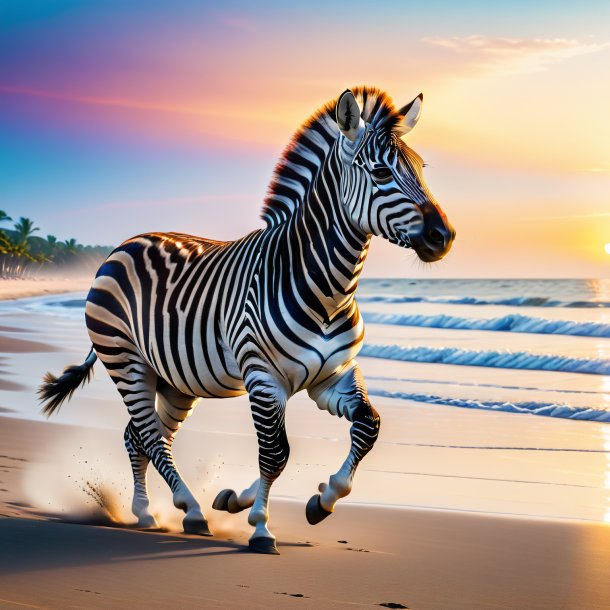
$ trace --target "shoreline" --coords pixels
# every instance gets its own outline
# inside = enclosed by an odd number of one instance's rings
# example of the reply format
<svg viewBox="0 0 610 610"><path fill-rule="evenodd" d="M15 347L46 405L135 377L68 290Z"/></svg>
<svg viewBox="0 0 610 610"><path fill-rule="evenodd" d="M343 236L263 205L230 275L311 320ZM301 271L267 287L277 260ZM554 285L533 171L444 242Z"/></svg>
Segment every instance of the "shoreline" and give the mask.
<svg viewBox="0 0 610 610"><path fill-rule="evenodd" d="M349 502L389 505L481 512L489 514L535 516L545 519L582 518L587 521L607 521L610 509L605 482L610 471L610 459L605 444L610 432L604 424L466 408L375 396L375 404L384 420L380 441L361 469ZM36 309L36 300L56 302L66 298L44 296L13 303L5 302L0 331L0 404L5 413L13 409L29 419L38 413L35 394L45 371L59 372L68 364L80 362L91 345L79 311L69 307L69 315L55 316L56 307ZM235 478L249 477L243 467L253 468L257 449L246 395L229 401L210 400L196 410L176 444L177 458L188 473L207 487L209 480L189 463L191 454L205 456L216 456L217 466L232 471ZM286 497L300 497L300 481L314 489L343 459L348 432L345 422L315 409L305 393L295 395L286 414L293 458L276 491ZM122 430L125 424L125 411L111 379L100 370L88 386L78 393L77 406L59 411L54 422L73 422L96 431L89 434L70 426L71 436L78 435L80 442L106 428L121 430L108 441L118 443L117 472L123 472ZM438 375L456 383L477 375L479 384L487 379L472 367L448 367L439 370L432 364L390 364L382 360L361 358L361 367L373 385L394 369L395 382L385 381L383 385L407 383L411 376L431 384ZM560 391L566 383L574 390L590 380L556 373L540 392ZM482 388L473 390L474 399L490 391L501 401L509 391ZM522 384L534 385L545 372L520 374ZM232 460L224 466L221 459L229 443ZM590 400L578 397L581 407Z"/></svg>
<svg viewBox="0 0 610 610"><path fill-rule="evenodd" d="M469 515L473 518L485 518L511 520L533 523L547 523L570 526L596 526L607 527L607 520L600 518L596 519L576 516L567 517L552 515L541 515L498 510L494 511L481 509L458 508L447 506L429 506L420 504L375 502L365 500L355 501L348 498L338 506L345 506L351 509L368 510L419 512L428 514ZM51 427L49 437L54 437L67 434L72 436L83 430L83 425L78 423L64 422L58 422L51 419L45 421L36 416L21 413L4 407L0 407L0 423L7 422L8 427L15 425L19 426L24 425L35 427L42 426ZM99 434L108 438L120 436L116 428L110 427L91 428ZM280 495L278 500L285 504L300 506L304 503L302 498ZM231 436L231 433L221 432L208 432L208 434L219 436ZM240 436L244 433L235 432L235 436ZM194 435L200 435L199 431L195 431Z"/></svg>
<svg viewBox="0 0 610 610"><path fill-rule="evenodd" d="M14 278L6 278L0 279L0 301L17 300L17 299L73 292L86 291L90 286L93 280L93 276L81 276L72 278L65 277L63 278L28 278L24 279Z"/></svg>

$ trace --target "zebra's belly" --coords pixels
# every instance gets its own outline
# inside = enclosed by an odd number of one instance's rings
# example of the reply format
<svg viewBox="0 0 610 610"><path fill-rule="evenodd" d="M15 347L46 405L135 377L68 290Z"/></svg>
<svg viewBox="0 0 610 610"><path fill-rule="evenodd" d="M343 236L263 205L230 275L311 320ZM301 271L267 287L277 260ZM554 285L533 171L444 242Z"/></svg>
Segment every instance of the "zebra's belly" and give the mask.
<svg viewBox="0 0 610 610"><path fill-rule="evenodd" d="M194 337L185 337L175 343L171 359L167 359L166 367L158 365L154 368L158 374L175 388L186 394L203 398L226 398L238 396L245 393L244 383L232 353L224 343L212 336L205 343ZM159 362L159 358L154 358L154 362ZM207 339L204 333L203 340Z"/></svg>

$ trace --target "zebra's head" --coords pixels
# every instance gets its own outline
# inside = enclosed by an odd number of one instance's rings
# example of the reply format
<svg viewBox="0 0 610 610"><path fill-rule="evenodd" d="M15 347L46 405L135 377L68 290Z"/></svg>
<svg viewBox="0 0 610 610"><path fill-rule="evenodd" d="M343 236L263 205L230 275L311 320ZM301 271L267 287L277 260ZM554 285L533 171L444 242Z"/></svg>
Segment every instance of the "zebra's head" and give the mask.
<svg viewBox="0 0 610 610"><path fill-rule="evenodd" d="M447 254L455 237L455 231L424 182L422 171L424 164L420 156L400 139L416 125L420 115L423 98L421 94L401 109L395 109L384 94L372 95L370 89L343 92L336 105L336 120L340 130L339 145L343 167L341 187L344 205L352 222L365 233L382 236L392 243L414 250L420 259L426 262L438 261ZM359 106L356 96L362 100L364 110Z"/></svg>

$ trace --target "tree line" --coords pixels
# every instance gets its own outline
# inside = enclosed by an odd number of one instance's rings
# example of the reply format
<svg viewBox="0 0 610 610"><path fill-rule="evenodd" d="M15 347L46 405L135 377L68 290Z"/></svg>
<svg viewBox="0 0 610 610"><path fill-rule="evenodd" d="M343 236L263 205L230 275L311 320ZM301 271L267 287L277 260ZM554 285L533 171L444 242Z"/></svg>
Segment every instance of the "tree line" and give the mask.
<svg viewBox="0 0 610 610"><path fill-rule="evenodd" d="M33 234L40 230L29 217L21 217L14 224L12 229L0 228L0 278L22 278L38 274L42 272L56 270L78 269L84 271L95 271L100 264L109 254L112 248L104 246L86 246L78 243L73 237L62 242L53 235L48 235L44 238ZM13 219L0 209L0 224L6 224Z"/></svg>

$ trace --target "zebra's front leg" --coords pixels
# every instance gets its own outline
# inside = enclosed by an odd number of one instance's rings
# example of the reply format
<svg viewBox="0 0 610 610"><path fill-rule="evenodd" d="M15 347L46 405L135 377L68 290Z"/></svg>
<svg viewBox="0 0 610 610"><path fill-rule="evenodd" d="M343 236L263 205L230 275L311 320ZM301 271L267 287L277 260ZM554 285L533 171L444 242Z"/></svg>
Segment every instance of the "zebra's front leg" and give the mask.
<svg viewBox="0 0 610 610"><path fill-rule="evenodd" d="M253 505L257 495L260 482L260 479L256 479L252 484L238 495L233 489L224 489L217 495L212 505L213 510L225 511L234 514L240 512Z"/></svg>
<svg viewBox="0 0 610 610"><path fill-rule="evenodd" d="M259 461L260 479L249 489L256 489L254 500L248 518L248 523L256 528L249 541L250 550L258 553L279 554L276 545L276 538L268 529L269 512L268 508L271 485L279 477L287 462L290 451L285 429L285 416L286 394L277 382L271 379L258 379L248 387L254 424L256 429L259 447Z"/></svg>
<svg viewBox="0 0 610 610"><path fill-rule="evenodd" d="M310 524L317 524L333 512L336 502L350 493L358 464L372 448L378 436L380 427L380 417L369 401L363 377L357 364L354 364L329 386L325 384L323 388L311 388L308 393L316 402L318 407L340 417L345 416L352 424L350 431L351 445L347 458L337 473L331 476L328 483L320 483L319 492L310 499L306 507L306 518Z"/></svg>

